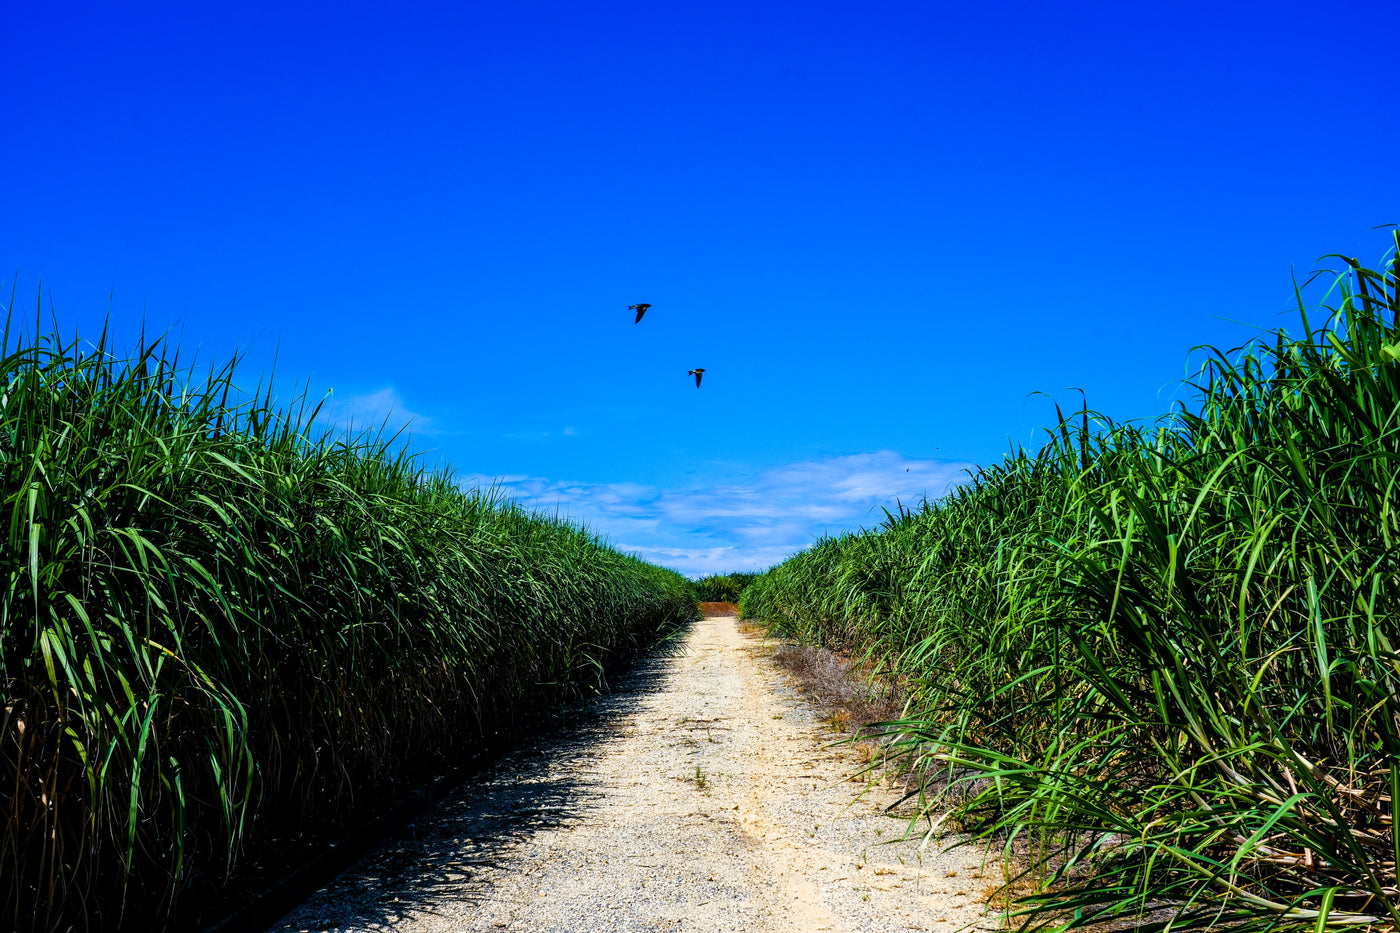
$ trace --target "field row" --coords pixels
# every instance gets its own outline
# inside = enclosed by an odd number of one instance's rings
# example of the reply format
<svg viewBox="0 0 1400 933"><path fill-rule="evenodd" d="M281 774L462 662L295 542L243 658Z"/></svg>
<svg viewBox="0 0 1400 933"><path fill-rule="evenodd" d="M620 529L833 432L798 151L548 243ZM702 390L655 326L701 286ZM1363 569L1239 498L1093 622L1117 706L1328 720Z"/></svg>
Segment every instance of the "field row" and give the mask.
<svg viewBox="0 0 1400 933"><path fill-rule="evenodd" d="M111 356L105 338L92 347L48 337L14 339L8 327L0 367L0 525L7 533L0 647L0 820L0 924L20 929L147 929L182 920L181 908L218 890L234 866L335 822L358 803L466 758L550 705L599 686L606 670L697 615L691 585L678 575L619 553L578 527L521 511L487 493L464 491L448 475L424 471L389 438L317 432L312 409L274 405L272 389L240 393L231 364L196 380L174 350L152 342L124 360Z"/></svg>
<svg viewBox="0 0 1400 933"><path fill-rule="evenodd" d="M952 805L952 820L1006 848L1021 921L1034 930L1141 924L1141 929L1321 930L1350 926L1400 927L1400 827L1392 817L1400 785L1400 375L1400 284L1393 252L1382 272L1348 259L1319 308L1302 311L1300 334L1273 333L1241 351L1212 354L1181 409L1151 424L1120 424L1087 409L1063 418L1039 452L1018 451L942 499L893 516L878 530L827 539L762 576L745 590L741 607L782 634L855 650L906 683L911 700L904 720L889 727L897 747L925 771L928 814Z"/></svg>

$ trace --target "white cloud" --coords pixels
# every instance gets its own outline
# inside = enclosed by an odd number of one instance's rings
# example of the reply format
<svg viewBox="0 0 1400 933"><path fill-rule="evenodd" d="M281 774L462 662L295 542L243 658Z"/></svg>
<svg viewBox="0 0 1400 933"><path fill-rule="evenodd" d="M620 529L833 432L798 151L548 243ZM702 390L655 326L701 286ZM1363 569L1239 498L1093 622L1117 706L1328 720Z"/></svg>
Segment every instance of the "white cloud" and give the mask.
<svg viewBox="0 0 1400 933"><path fill-rule="evenodd" d="M768 567L810 544L820 536L877 524L899 503L916 506L925 497L936 498L963 479L969 464L907 458L891 450L789 464L711 484L669 489L629 482L585 483L518 475L474 480L481 485L493 485L528 508L564 515L607 537L615 546L691 575Z"/></svg>
<svg viewBox="0 0 1400 933"><path fill-rule="evenodd" d="M316 423L325 427L356 433L366 431L377 432L382 428L389 434L402 431L406 434L427 435L439 433L432 419L408 409L394 387L387 387L373 392L340 397L330 392L322 407Z"/></svg>
<svg viewBox="0 0 1400 933"><path fill-rule="evenodd" d="M533 442L547 442L557 438L575 438L584 436L586 432L572 425L567 425L559 429L549 429L517 430L505 432L500 436L511 440Z"/></svg>
<svg viewBox="0 0 1400 933"><path fill-rule="evenodd" d="M623 542L613 542L620 550L635 553L648 562L673 568L693 578L717 573L762 570L777 564L801 548L774 546L763 548L743 548L728 546L701 548L658 547L634 545Z"/></svg>

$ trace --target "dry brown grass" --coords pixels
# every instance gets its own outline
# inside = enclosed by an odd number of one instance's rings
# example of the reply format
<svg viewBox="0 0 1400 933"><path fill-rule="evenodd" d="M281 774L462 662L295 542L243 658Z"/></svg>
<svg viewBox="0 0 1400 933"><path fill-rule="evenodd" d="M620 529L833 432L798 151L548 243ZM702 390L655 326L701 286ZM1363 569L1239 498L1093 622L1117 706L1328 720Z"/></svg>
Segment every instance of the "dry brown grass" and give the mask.
<svg viewBox="0 0 1400 933"><path fill-rule="evenodd" d="M743 633L765 639L761 649L778 664L800 692L818 705L823 723L850 742L862 766L859 774L850 780L863 782L888 781L914 796L895 812L906 812L912 817L926 808L922 795L946 795L948 800L972 791L964 784L950 785L946 775L909 770L909 762L888 752L887 744L891 736L882 732L877 725L897 719L904 713L905 692L898 684L877 676L838 653L823 648L777 641L764 627L749 620L740 620L739 627ZM1010 864L1000 861L1007 853L989 853L984 898L1002 929L1011 929L1018 899L1040 891L1039 878L1022 874L1027 864L1027 853L1021 845L1010 854ZM962 828L954 823L946 828L955 833Z"/></svg>
<svg viewBox="0 0 1400 933"><path fill-rule="evenodd" d="M835 732L866 735L871 725L897 718L903 710L903 693L897 686L883 679L875 678L840 655L826 649L809 646L779 643L771 650L771 657L796 683L797 689L815 701L824 713L823 718Z"/></svg>
<svg viewBox="0 0 1400 933"><path fill-rule="evenodd" d="M885 753L887 739L877 725L897 718L902 714L905 696L901 688L887 679L873 676L868 669L852 663L849 658L824 648L783 642L772 638L764 628L747 620L740 620L740 631L764 639L761 650L777 663L799 692L814 702L820 711L821 719L838 738L852 743L862 765L860 773L851 780L870 781L886 779L912 790L911 775L905 775Z"/></svg>

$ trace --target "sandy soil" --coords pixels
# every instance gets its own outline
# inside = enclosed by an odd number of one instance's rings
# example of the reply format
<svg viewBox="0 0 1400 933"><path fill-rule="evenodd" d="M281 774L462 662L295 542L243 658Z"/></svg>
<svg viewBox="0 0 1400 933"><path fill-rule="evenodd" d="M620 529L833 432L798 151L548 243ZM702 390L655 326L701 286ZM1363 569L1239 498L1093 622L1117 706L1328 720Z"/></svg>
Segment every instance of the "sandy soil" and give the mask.
<svg viewBox="0 0 1400 933"><path fill-rule="evenodd" d="M698 622L678 654L647 661L577 730L520 748L417 822L414 838L396 841L369 856L273 928L279 931L692 931L838 931L995 929L981 907L995 868L984 879L978 853L968 847L943 853L938 842L920 852L917 841L899 841L909 824L883 811L898 795L885 785L851 781L859 764L849 747L826 747L832 738L809 701L798 695L731 615Z"/></svg>

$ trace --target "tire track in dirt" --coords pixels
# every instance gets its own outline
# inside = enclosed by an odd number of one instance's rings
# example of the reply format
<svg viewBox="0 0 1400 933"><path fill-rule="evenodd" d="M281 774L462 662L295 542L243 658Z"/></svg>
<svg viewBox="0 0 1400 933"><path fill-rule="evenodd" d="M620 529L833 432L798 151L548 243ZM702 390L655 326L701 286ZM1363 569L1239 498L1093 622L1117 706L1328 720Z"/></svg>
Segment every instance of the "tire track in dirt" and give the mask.
<svg viewBox="0 0 1400 933"><path fill-rule="evenodd" d="M566 735L525 745L417 821L413 837L385 844L273 927L279 932L388 930L428 933L447 931L812 931L955 930L967 924L994 929L981 904L989 883L972 848L938 854L938 843L921 854L917 841L899 841L908 823L882 812L898 795L888 786L851 783L858 762L846 747L833 747L810 702L798 695L731 615L698 622L677 655L651 659L600 703L595 716Z"/></svg>

